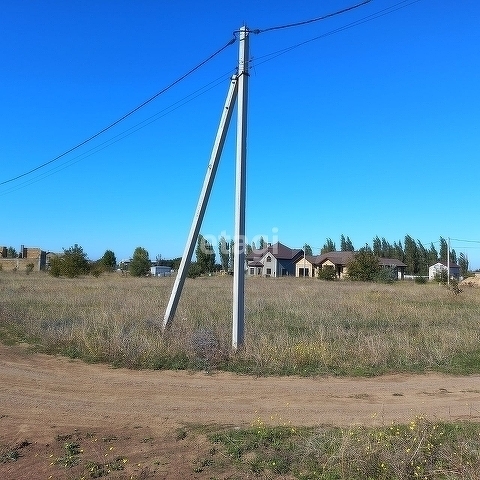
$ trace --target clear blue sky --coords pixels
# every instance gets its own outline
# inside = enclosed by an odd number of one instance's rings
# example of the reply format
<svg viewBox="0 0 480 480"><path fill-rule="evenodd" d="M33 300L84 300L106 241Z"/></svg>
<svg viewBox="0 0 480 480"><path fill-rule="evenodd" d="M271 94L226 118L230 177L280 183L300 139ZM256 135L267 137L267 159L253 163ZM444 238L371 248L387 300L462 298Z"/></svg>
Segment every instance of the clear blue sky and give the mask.
<svg viewBox="0 0 480 480"><path fill-rule="evenodd" d="M0 57L0 184L1 226L0 245L37 247L55 252L79 243L92 261L113 249L118 260L130 257L137 245L147 249L151 258L181 256L200 191L229 84L229 76L237 66L238 42L231 45L200 69L113 128L82 147L51 163L53 159L103 129L186 73L233 38L233 31L246 24L252 31L312 19L355 4L355 0L258 2L192 1L31 1L2 3ZM247 241L260 238L300 248L307 242L317 254L328 236L339 246L341 234L348 235L357 249L377 236L392 243L410 235L428 247L442 238L452 238L451 248L468 255L471 269L480 268L479 180L480 176L480 3L476 0L422 0L418 1L374 0L367 5L334 18L297 27L250 35L251 68L248 112ZM233 236L234 206L235 120L234 116L201 233L214 238ZM328 33L396 5L403 8L333 34ZM281 55L270 55L301 43L308 42ZM51 164L25 175L46 162Z"/></svg>

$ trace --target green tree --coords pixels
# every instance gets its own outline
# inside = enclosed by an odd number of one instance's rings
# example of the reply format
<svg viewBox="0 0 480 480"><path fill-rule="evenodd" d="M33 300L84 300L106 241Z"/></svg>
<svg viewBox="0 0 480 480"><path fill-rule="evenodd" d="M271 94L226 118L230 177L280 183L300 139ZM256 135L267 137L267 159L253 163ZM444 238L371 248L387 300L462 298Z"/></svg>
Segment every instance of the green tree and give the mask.
<svg viewBox="0 0 480 480"><path fill-rule="evenodd" d="M428 259L428 251L418 239L417 240L418 262L418 271L417 273L421 275L427 275L428 273L428 266L429 268Z"/></svg>
<svg viewBox="0 0 480 480"><path fill-rule="evenodd" d="M378 257L385 257L385 255L383 253L382 246L382 242L378 236L378 234L373 240L373 253Z"/></svg>
<svg viewBox="0 0 480 480"><path fill-rule="evenodd" d="M214 271L215 261L215 253L212 244L202 236L204 235L199 234L197 243L196 254L196 261L199 266L202 273L208 273Z"/></svg>
<svg viewBox="0 0 480 480"><path fill-rule="evenodd" d="M307 244L305 244L304 247L304 251L305 255L307 255L312 256L313 254L311 246Z"/></svg>
<svg viewBox="0 0 480 480"><path fill-rule="evenodd" d="M266 247L266 243L264 239L263 240L263 236L261 236L259 240L259 249L262 249Z"/></svg>
<svg viewBox="0 0 480 480"><path fill-rule="evenodd" d="M227 271L228 271L229 265L229 245L225 238L222 236L219 241L219 245L218 246L221 264L222 270Z"/></svg>
<svg viewBox="0 0 480 480"><path fill-rule="evenodd" d="M18 255L15 248L11 246L7 248L7 258L17 258Z"/></svg>
<svg viewBox="0 0 480 480"><path fill-rule="evenodd" d="M394 258L396 257L394 248L383 236L381 241L382 245L381 249L382 253L382 257L389 258ZM403 254L402 257L403 259Z"/></svg>
<svg viewBox="0 0 480 480"><path fill-rule="evenodd" d="M62 269L63 257L61 256L55 255L50 258L49 267L49 274L55 277L60 277L62 274Z"/></svg>
<svg viewBox="0 0 480 480"><path fill-rule="evenodd" d="M404 247L405 259L404 261L407 266L406 269L406 273L413 275L418 273L418 252L416 242L411 236L407 235L405 236Z"/></svg>
<svg viewBox="0 0 480 480"><path fill-rule="evenodd" d="M100 260L100 265L104 271L114 271L116 267L117 264L116 257L113 251L109 250L106 250L104 254Z"/></svg>
<svg viewBox="0 0 480 480"><path fill-rule="evenodd" d="M450 252L450 262L453 263L457 263L457 257L456 252L453 248Z"/></svg>
<svg viewBox="0 0 480 480"><path fill-rule="evenodd" d="M187 276L190 278L196 278L202 275L203 272L202 271L201 266L197 263L199 262L191 262L188 269Z"/></svg>
<svg viewBox="0 0 480 480"><path fill-rule="evenodd" d="M398 242L394 242L392 249L392 255L389 255L389 256L397 259L403 262L405 261L405 253L400 240Z"/></svg>
<svg viewBox="0 0 480 480"><path fill-rule="evenodd" d="M362 281L373 281L376 277L381 267L378 258L369 247L364 247L355 253L351 261L347 263L347 268L348 276L351 280Z"/></svg>
<svg viewBox="0 0 480 480"><path fill-rule="evenodd" d="M448 245L446 240L442 237L440 237L440 260L445 263L447 262L448 250Z"/></svg>
<svg viewBox="0 0 480 480"><path fill-rule="evenodd" d="M460 268L460 272L461 276L465 278L468 274L469 262L467 257L462 251L459 256L458 265L459 263Z"/></svg>
<svg viewBox="0 0 480 480"><path fill-rule="evenodd" d="M341 238L341 251L354 251L354 247L352 242L348 236L346 238L342 233Z"/></svg>
<svg viewBox="0 0 480 480"><path fill-rule="evenodd" d="M432 242L429 250L428 253L428 266L430 266L436 264L438 261L438 253Z"/></svg>
<svg viewBox="0 0 480 480"><path fill-rule="evenodd" d="M137 247L134 251L133 256L130 262L129 267L129 271L132 276L143 276L147 275L150 271L151 263L148 251L141 247Z"/></svg>
<svg viewBox="0 0 480 480"><path fill-rule="evenodd" d="M88 274L90 267L87 256L82 247L77 244L65 250L64 248L64 275L70 278L76 277L83 274Z"/></svg>
<svg viewBox="0 0 480 480"><path fill-rule="evenodd" d="M50 274L57 277L62 276L73 278L83 274L89 274L90 266L87 256L82 247L76 244L68 249L63 249L63 254L58 256L53 257L50 261Z"/></svg>
<svg viewBox="0 0 480 480"><path fill-rule="evenodd" d="M332 265L325 265L324 267L319 269L317 275L319 279L324 280L331 281L336 280L336 276L335 267Z"/></svg>
<svg viewBox="0 0 480 480"><path fill-rule="evenodd" d="M230 242L229 253L229 267L228 265L229 272L233 272L234 268L234 248L235 246L233 238Z"/></svg>
<svg viewBox="0 0 480 480"><path fill-rule="evenodd" d="M325 243L321 249L320 253L322 254L332 252L334 252L336 249L335 243L333 242L331 238L327 238Z"/></svg>

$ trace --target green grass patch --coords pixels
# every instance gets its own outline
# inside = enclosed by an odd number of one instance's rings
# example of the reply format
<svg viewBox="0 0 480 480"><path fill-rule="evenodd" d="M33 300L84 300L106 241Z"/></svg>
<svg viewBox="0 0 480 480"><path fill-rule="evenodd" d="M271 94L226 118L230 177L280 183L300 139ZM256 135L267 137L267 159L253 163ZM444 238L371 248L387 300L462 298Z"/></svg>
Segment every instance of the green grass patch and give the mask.
<svg viewBox="0 0 480 480"><path fill-rule="evenodd" d="M208 435L209 439L218 449L220 444L224 454L237 469L245 475L258 475L262 478L273 478L279 474L303 480L322 479L376 480L437 479L476 479L480 470L480 424L433 422L418 415L409 424L396 424L374 428L361 427L339 428L328 427L306 428L297 428L290 426L269 426L258 420L247 429L232 429Z"/></svg>

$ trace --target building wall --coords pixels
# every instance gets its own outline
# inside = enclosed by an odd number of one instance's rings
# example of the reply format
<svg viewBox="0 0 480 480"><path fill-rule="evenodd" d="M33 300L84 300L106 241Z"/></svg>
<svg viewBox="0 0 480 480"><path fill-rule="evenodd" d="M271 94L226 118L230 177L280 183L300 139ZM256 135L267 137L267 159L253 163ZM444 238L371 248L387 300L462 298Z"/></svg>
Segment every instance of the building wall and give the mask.
<svg viewBox="0 0 480 480"><path fill-rule="evenodd" d="M332 266L335 270L337 277L338 278L342 279L346 277L348 273L347 271L347 267L342 265L337 265L331 261L327 259L322 263L321 268L323 268L326 266Z"/></svg>
<svg viewBox="0 0 480 480"><path fill-rule="evenodd" d="M46 253L39 248L26 248L22 247L20 254L21 254L23 258L3 258L3 255L0 259L0 264L3 271L26 271L28 263L34 265L33 271L39 271L45 269L46 265Z"/></svg>
<svg viewBox="0 0 480 480"><path fill-rule="evenodd" d="M307 275L300 275L300 270L302 269L306 269L308 270L308 276L311 277L314 275L314 268L312 264L307 260L303 258L299 260L298 260L295 266L295 275L296 277L307 276Z"/></svg>
<svg viewBox="0 0 480 480"><path fill-rule="evenodd" d="M263 275L265 276L269 276L274 277L278 276L278 267L276 258L270 253L267 253L261 260L264 266L263 267ZM270 261L267 261L268 258L270 258Z"/></svg>

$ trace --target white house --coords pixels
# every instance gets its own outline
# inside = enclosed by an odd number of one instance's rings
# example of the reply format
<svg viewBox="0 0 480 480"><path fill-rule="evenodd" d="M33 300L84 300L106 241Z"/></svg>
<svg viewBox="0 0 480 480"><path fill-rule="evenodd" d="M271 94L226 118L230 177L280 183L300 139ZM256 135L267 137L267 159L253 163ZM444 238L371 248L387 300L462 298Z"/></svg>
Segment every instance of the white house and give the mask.
<svg viewBox="0 0 480 480"><path fill-rule="evenodd" d="M151 275L154 276L160 277L171 276L172 272L171 268L167 266L152 266L150 269Z"/></svg>
<svg viewBox="0 0 480 480"><path fill-rule="evenodd" d="M430 280L434 279L436 275L440 275L442 271L448 271L447 262L437 262L437 263L429 267L429 278ZM459 279L460 275L460 266L454 263L450 262L450 277L453 278Z"/></svg>

